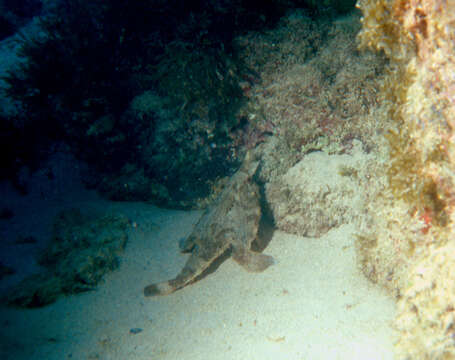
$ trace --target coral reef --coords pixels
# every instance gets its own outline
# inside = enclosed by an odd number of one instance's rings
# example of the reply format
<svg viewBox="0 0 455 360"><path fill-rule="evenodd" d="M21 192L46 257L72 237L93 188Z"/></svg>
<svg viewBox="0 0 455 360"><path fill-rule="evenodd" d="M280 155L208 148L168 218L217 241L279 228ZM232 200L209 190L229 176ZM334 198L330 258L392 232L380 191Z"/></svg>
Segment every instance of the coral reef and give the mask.
<svg viewBox="0 0 455 360"><path fill-rule="evenodd" d="M299 10L291 13L282 19L276 28L265 33L252 32L236 39L237 46L242 48L242 58L247 65L260 75L261 81L252 85L248 90L249 103L242 110L256 129L261 129L265 135L273 135L264 150L264 162L260 175L264 183L274 181L311 151L321 150L331 154L340 154L352 148L353 141L357 139L364 143L366 149L374 149L378 135L383 132L384 124L376 121L367 115L377 107L377 86L384 67L384 58L371 52L358 53L354 38L360 27L359 14L354 12L331 21L311 19L307 12ZM256 136L246 139L255 141Z"/></svg>
<svg viewBox="0 0 455 360"><path fill-rule="evenodd" d="M455 269L453 245L454 227L455 173L454 120L455 110L455 66L453 45L455 28L455 1L424 1L390 0L375 1L361 0L357 3L363 13L362 28L359 37L361 47L371 47L383 52L389 59L388 72L384 79L380 93L382 108L381 118L389 117L394 122L386 137L389 144L390 163L384 167L387 181L384 190L370 205L371 222L369 231L364 227L365 233L359 237L358 246L364 272L367 276L391 289L398 299L398 311L395 323L398 338L396 348L399 359L447 359L455 357L455 343L453 339L453 288Z"/></svg>
<svg viewBox="0 0 455 360"><path fill-rule="evenodd" d="M169 43L150 75L156 82L156 90L148 90L133 99L130 108L131 122L142 121L150 124L139 138L139 146L141 150L136 159L136 166L144 169L146 176L162 184L167 189L168 202L182 205L208 195L210 191L210 182L219 177L231 173L238 164L238 159L233 156L233 142L229 135L234 129L242 127L240 118L236 115L244 97L239 85L241 74L248 71L240 62L226 52L221 45L210 44L205 40L205 47L189 42L177 41Z"/></svg>
<svg viewBox="0 0 455 360"><path fill-rule="evenodd" d="M245 70L232 47L232 38L246 31L270 26L293 4L289 1L276 0L258 7L254 0L237 0L225 2L181 1L106 1L60 0L45 10L34 32L25 32L20 41L20 59L4 80L8 83L7 94L17 105L17 117L0 118L0 136L8 137L7 132L19 133L31 144L41 148L40 154L50 153L48 143L57 139L67 142L78 157L88 163L92 171L89 184L108 195L115 194L115 199L134 200L154 200L167 206L191 206L210 193L212 180L233 173L238 164L237 156L232 156L234 140L228 135L234 130L240 133L246 121L235 113L245 97L239 84ZM25 146L23 153L5 155L8 164L20 159L20 166L8 166L11 173L19 171L18 167L41 162L41 158L30 158L35 146ZM34 0L2 1L15 8L22 8L22 3L32 4ZM136 113L137 106L146 105Z"/></svg>
<svg viewBox="0 0 455 360"><path fill-rule="evenodd" d="M17 106L17 116L10 119L1 119L0 134L8 138L7 131L15 136L13 143L19 142L22 152L15 151L11 156L24 165L35 165L37 154L29 161L32 153L51 154L50 144L57 139L71 144L73 152L99 169L116 169L117 161L123 163L127 153L133 153L135 143L132 136L125 136L126 125L121 115L134 93L132 82L128 80L133 66L138 66L147 55L138 50L143 41L142 37L151 32L150 26L139 30L141 21L146 19L138 17L136 13L149 14L138 2L126 5L118 1L109 2L98 0L92 2L63 0L56 2L51 11L39 19L39 25L19 37L19 60L11 67L3 80L7 83L6 94ZM127 29L128 35L121 35Z"/></svg>
<svg viewBox="0 0 455 360"><path fill-rule="evenodd" d="M382 113L377 100L377 89L382 80L385 58L368 51L358 52L355 37L361 26L359 13L354 12L331 21L312 19L306 11L298 10L283 17L277 27L267 32L259 33L251 32L236 39L236 44L245 63L259 75L262 81L244 86L249 101L241 110L249 120L250 126L255 129L242 138L245 147L253 147L262 141L262 162L258 175L266 190L266 197L276 224L280 229L302 235L318 236L341 223L360 217L349 195L349 202L340 195L353 194L360 208L369 203L372 195L369 188L376 185L376 177L371 176L378 170L384 171L381 162L384 157L384 134L390 126L388 117L382 117L379 122L377 115ZM313 172L319 175L327 170L327 176L319 176L320 184L309 185L308 174ZM336 161L344 161L344 166L329 167ZM327 164L327 169L317 165L316 158ZM339 185L334 184L334 180L339 180Z"/></svg>
<svg viewBox="0 0 455 360"><path fill-rule="evenodd" d="M452 314L453 293L450 289L454 274L452 249L455 183L453 122L455 111L455 81L451 75L455 72L453 51L455 2L393 0L375 1L364 0L358 4L362 12L361 26L355 22L356 14L337 19L333 24L310 22L306 12L295 12L283 18L277 29L260 34L250 33L237 39L238 45L244 49L245 62L261 76L262 82L244 86L250 101L243 111L260 132L244 138L254 144L272 134L263 147L263 162L258 176L266 185L268 200L278 228L301 234L318 234L335 225L323 216L317 222L317 204L322 203L322 188L312 190L300 185L310 171L305 165L305 160L320 151L333 155L349 153L356 138L375 159L362 166L362 170L348 166L340 171L350 177L361 175L357 188L364 198L360 203L362 216L357 216L357 248L359 263L365 275L372 281L385 287L398 301L396 353L400 359L443 359L455 357ZM349 39L362 27L358 35L361 51L356 51L357 43ZM347 206L337 213L354 216ZM308 202L309 193L315 203ZM377 51L378 55L371 54L370 49Z"/></svg>
<svg viewBox="0 0 455 360"><path fill-rule="evenodd" d="M370 74L381 69L380 57L356 57L354 42L345 41L359 29L359 22L335 19L335 14L351 9L354 1L308 1L274 0L258 7L256 1L242 0L209 3L201 1L186 2L181 0L144 2L61 0L45 9L35 32L24 34L20 43L20 60L5 78L8 85L7 93L18 105L15 117L0 120L0 136L19 133L26 139L23 152L5 155L10 174L25 165L40 164L43 156L36 159L29 154L49 154L49 143L57 139L66 141L78 157L88 163L92 171L88 183L111 198L127 200L151 200L167 206L193 207L209 195L217 179L234 173L247 149L254 148L280 124L283 152L293 149L296 157L308 143L321 143L321 137L332 137L335 127L347 127L341 137L346 144L355 136L350 130L363 124L359 120L376 100ZM317 10L285 17L278 29L270 30L287 10L301 5ZM18 11L37 0L2 1ZM340 61L334 64L329 49L336 44L347 44L338 48ZM309 78L302 89L291 79L296 76ZM325 48L315 62L310 61L323 43ZM271 96L276 97L279 108L269 102ZM282 114L284 127L275 118ZM277 69L286 71L280 80ZM361 106L355 99L360 96L364 101ZM315 18L324 13L324 21ZM270 111L266 122L262 115ZM32 151L38 146L45 151ZM352 73L363 75L353 79ZM266 84L260 86L261 75Z"/></svg>
<svg viewBox="0 0 455 360"><path fill-rule="evenodd" d="M126 229L129 223L128 219L122 216L107 215L95 216L84 215L77 209L65 210L57 215L54 224L53 235L50 243L39 258L38 262L46 271L31 276L25 279L9 292L4 299L8 304L23 307L36 307L45 305L54 301L63 294L72 294L94 289L108 271L112 271L119 266L118 256L123 250L127 241Z"/></svg>

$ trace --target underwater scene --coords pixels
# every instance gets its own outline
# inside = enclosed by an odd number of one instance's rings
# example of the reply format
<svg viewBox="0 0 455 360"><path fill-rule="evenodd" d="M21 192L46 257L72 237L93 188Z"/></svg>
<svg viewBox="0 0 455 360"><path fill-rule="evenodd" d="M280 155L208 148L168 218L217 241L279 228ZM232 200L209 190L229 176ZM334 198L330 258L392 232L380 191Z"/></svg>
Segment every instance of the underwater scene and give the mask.
<svg viewBox="0 0 455 360"><path fill-rule="evenodd" d="M0 0L0 360L178 360L393 360L455 360L455 184L455 0L212 0Z"/></svg>

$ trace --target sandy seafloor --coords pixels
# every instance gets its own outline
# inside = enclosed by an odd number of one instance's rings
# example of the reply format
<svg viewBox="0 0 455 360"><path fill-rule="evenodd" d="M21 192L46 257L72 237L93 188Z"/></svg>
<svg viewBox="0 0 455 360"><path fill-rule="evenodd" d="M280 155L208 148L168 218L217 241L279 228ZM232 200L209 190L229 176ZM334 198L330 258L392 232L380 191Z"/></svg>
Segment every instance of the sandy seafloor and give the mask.
<svg viewBox="0 0 455 360"><path fill-rule="evenodd" d="M56 303L35 310L0 309L0 360L126 359L150 360L159 359L301 360L334 359L393 359L393 333L390 325L394 315L394 301L379 288L368 282L358 270L355 259L353 225L347 224L332 230L322 238L304 238L276 231L264 252L273 256L277 263L260 274L248 273L229 258L217 270L194 284L166 297L144 298L142 290L145 285L173 277L181 270L188 256L178 252L178 241L190 233L201 212L165 210L148 204L109 202L84 189L77 180L69 181L71 176L77 177L77 170L63 154L54 170L56 178L50 181L40 172L32 177L29 196L13 195L7 184L1 186L0 206L10 205L15 214L11 221L0 221L1 261L17 269L17 274L4 278L0 283L1 290L38 268L34 263L34 256L50 236L52 219L58 211L66 208L99 209L128 216L133 226L129 230L129 240L119 269L109 274L96 290L78 295L60 298ZM38 244L14 244L14 238L33 234ZM142 329L136 335L129 331L135 328Z"/></svg>

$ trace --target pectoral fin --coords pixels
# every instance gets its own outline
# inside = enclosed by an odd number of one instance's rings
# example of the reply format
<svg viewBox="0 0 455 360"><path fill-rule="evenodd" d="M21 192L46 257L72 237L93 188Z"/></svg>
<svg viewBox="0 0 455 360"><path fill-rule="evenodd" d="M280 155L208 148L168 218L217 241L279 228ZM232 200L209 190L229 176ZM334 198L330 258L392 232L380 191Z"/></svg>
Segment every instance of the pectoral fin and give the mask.
<svg viewBox="0 0 455 360"><path fill-rule="evenodd" d="M232 258L240 265L249 272L261 272L268 268L270 265L274 264L274 260L272 256L267 255L251 251L244 248L234 248L232 254Z"/></svg>

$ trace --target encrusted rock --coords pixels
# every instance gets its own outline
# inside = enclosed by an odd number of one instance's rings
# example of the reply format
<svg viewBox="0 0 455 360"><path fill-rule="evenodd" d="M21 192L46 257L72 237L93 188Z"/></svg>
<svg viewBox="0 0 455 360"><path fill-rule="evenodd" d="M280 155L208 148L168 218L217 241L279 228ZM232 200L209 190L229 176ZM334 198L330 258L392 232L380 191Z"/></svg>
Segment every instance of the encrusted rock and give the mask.
<svg viewBox="0 0 455 360"><path fill-rule="evenodd" d="M346 154L340 155L329 155L323 152L314 152L307 155L279 179L266 185L266 197L272 211L276 225L282 231L304 236L319 237L335 227L351 221L359 215L364 199L363 191L359 190L362 182L369 177L365 172L365 162L370 158L357 146L351 155Z"/></svg>
<svg viewBox="0 0 455 360"><path fill-rule="evenodd" d="M73 294L94 289L103 278L105 274L119 267L119 256L124 250L127 240L127 230L129 223L128 219L121 215L112 215L108 214L96 216L82 213L79 209L69 209L61 212L57 215L54 224L53 235L48 246L37 261L43 268L42 272L30 276L11 289L2 300L11 305L30 308L43 306L53 302L63 294Z"/></svg>

